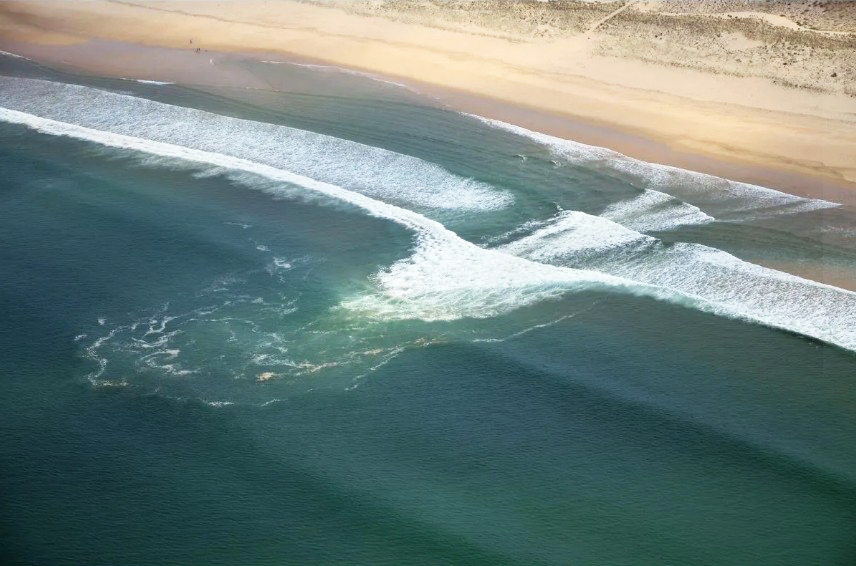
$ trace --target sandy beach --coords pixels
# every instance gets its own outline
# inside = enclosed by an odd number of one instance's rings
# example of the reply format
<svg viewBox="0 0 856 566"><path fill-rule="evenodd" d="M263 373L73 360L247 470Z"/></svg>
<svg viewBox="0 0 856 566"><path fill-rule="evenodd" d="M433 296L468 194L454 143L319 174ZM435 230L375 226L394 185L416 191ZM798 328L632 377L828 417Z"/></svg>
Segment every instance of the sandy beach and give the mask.
<svg viewBox="0 0 856 566"><path fill-rule="evenodd" d="M225 53L263 54L312 60L381 74L414 86L455 108L495 118L536 130L614 149L630 156L780 188L797 194L853 203L856 184L856 89L856 43L854 19L845 1L819 11L809 3L702 2L407 2L385 1L343 2L303 2L280 0L246 2L110 1L64 2L37 0L0 2L0 48L53 64L119 76L130 74L156 80L210 82L215 61ZM170 48L156 57L135 46Z"/></svg>
<svg viewBox="0 0 856 566"><path fill-rule="evenodd" d="M4 563L63 566L352 564L389 565L856 566L856 1L710 0L0 0L0 548Z"/></svg>

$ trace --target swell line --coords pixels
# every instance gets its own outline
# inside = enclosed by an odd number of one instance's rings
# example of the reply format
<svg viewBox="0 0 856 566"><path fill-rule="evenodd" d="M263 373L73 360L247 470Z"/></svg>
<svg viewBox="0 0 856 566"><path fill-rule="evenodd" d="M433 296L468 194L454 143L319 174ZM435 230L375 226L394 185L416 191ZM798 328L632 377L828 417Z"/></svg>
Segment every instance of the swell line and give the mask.
<svg viewBox="0 0 856 566"><path fill-rule="evenodd" d="M623 203L606 212L632 228L665 229L684 223L693 224L714 221L712 210L727 209L728 219L738 221L842 206L838 203L825 200L801 197L765 187L665 165L638 160L612 150L534 131L513 124L468 113L461 114L495 130L507 132L532 141L548 149L553 156L570 164L600 166L613 175L629 180L644 190L634 203ZM646 226L626 212L640 204L648 206L667 201L669 197L681 199L682 205L653 226Z"/></svg>
<svg viewBox="0 0 856 566"><path fill-rule="evenodd" d="M23 125L44 134L69 137L119 149L136 151L225 169L241 171L304 188L354 206L373 216L393 221L415 232L417 237L416 255L448 250L466 257L482 256L484 260L479 263L503 267L510 271L518 271L517 276L510 276L508 282L522 286L541 286L559 283L590 283L608 286L634 286L633 282L591 271L569 269L541 264L511 255L483 248L463 239L440 223L415 212L368 197L325 182L249 160L150 140L83 127L0 107L0 120ZM452 287L465 287L468 279L461 277L449 281ZM659 296L659 291L651 287L650 292ZM279 190L267 189L275 194L282 194ZM521 269L531 274L520 273Z"/></svg>
<svg viewBox="0 0 856 566"><path fill-rule="evenodd" d="M344 299L341 308L375 319L404 319L443 320L492 317L576 290L610 290L665 300L707 312L795 332L856 351L856 326L848 312L856 312L856 294L744 262L722 251L698 245L682 244L670 246L604 218L573 211L562 213L549 224L517 240L489 250L465 240L439 222L418 213L324 181L245 158L78 125L7 108L0 108L0 120L25 126L45 134L70 137L106 146L193 163L213 171L238 171L276 182L263 184L261 190L280 196L294 196L290 185L357 207L369 215L394 221L416 233L412 255L376 273L372 279L376 292ZM233 136L252 135L246 128L267 127L271 125L230 118ZM200 116L199 129L218 116L184 108L182 117ZM157 109L163 107L167 121L172 106L146 100L151 118L158 119ZM589 256L604 259L589 265L579 260ZM106 93L121 102L133 97ZM157 122L161 127L176 128L176 124Z"/></svg>

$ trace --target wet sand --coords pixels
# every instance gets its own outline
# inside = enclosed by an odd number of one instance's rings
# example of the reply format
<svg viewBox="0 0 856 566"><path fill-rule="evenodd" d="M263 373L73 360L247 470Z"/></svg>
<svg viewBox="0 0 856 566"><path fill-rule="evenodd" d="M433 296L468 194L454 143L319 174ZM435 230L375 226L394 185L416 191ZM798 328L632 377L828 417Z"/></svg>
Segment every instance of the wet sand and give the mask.
<svg viewBox="0 0 856 566"><path fill-rule="evenodd" d="M269 88L259 78L217 65L223 59L249 57L321 62L378 73L409 85L451 107L585 143L607 147L633 157L843 203L856 203L856 163L851 159L856 142L856 98L842 92L817 92L785 87L755 76L736 77L593 54L572 37L527 42L385 18L283 0L274 3L146 2L144 6L98 0L76 4L40 1L28 2L0 2L0 27L15 32L4 34L0 47L55 66L108 75L204 85L224 84L254 88Z"/></svg>

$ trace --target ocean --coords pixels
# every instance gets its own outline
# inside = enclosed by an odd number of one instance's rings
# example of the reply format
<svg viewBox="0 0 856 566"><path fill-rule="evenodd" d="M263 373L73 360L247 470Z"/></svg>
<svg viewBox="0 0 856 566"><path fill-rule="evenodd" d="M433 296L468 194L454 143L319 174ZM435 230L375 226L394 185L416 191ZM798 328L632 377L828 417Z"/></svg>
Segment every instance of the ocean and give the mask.
<svg viewBox="0 0 856 566"><path fill-rule="evenodd" d="M297 564L850 565L856 561L856 293L840 287L856 284L856 208L642 161L444 107L408 88L367 75L316 65L246 60L231 62L271 88L205 87L68 74L16 57L0 56L0 546L4 564Z"/></svg>

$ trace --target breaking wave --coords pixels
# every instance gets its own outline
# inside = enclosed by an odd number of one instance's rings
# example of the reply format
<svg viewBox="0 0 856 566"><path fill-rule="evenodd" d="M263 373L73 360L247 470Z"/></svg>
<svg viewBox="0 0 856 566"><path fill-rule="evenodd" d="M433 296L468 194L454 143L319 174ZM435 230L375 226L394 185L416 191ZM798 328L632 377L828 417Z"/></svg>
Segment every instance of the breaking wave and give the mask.
<svg viewBox="0 0 856 566"><path fill-rule="evenodd" d="M631 228L643 231L657 231L671 229L683 224L702 224L717 219L738 221L782 214L790 214L840 206L834 202L800 197L753 184L739 182L675 167L651 163L631 158L609 149L593 146L533 131L497 120L470 114L463 114L493 128L512 133L533 141L545 147L557 158L567 163L597 168L609 174L617 176L640 188L643 192L633 200L610 207L603 215ZM634 212L655 212L653 215L635 216Z"/></svg>
<svg viewBox="0 0 856 566"><path fill-rule="evenodd" d="M707 312L781 328L856 350L855 293L746 263L722 251L696 244L668 244L615 221L627 217L632 206L654 208L672 203L665 197L643 193L638 204L613 206L600 217L574 211L562 211L547 221L528 223L509 241L492 248L483 248L458 236L438 221L386 201L426 203L458 190L464 194L451 198L455 207L482 209L508 204L511 196L492 187L453 176L436 165L390 152L285 127L229 118L82 87L3 79L0 84L4 105L18 108L0 108L0 120L20 124L46 134L71 137L107 146L189 163L206 170L240 172L247 184L278 196L317 195L402 225L415 233L411 255L374 274L370 291L341 300L340 310L371 320L421 319L427 321L492 317L577 290L618 291L666 300ZM356 152L374 174L362 180L363 170L333 171L350 152ZM680 206L696 221L707 221L702 211ZM168 351L151 359L162 365L173 363ZM667 226L677 221L671 212L657 220ZM389 176L397 178L399 191L390 189ZM771 199L795 199L799 197L767 195ZM807 205L827 206L821 201L806 201Z"/></svg>
<svg viewBox="0 0 856 566"><path fill-rule="evenodd" d="M390 202L432 209L485 210L507 207L513 200L509 192L498 190L484 183L454 175L437 165L403 154L346 140L289 127L228 117L194 109L155 102L150 100L82 86L31 79L0 77L0 99L6 108L88 128L238 158L250 159L256 163L285 170Z"/></svg>

